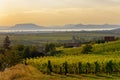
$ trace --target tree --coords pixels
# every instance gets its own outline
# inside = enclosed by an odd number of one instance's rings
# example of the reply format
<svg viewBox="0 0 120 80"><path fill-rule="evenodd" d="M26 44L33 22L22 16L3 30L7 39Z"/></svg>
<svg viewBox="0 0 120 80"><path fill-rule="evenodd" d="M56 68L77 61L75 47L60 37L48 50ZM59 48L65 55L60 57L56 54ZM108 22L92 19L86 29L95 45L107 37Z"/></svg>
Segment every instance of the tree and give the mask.
<svg viewBox="0 0 120 80"><path fill-rule="evenodd" d="M10 45L11 41L10 41L8 36L6 36L3 42L3 48L6 49L10 49Z"/></svg>
<svg viewBox="0 0 120 80"><path fill-rule="evenodd" d="M52 57L53 56L56 54L56 48L55 44L51 43L50 44L46 44L45 49L46 54L48 51Z"/></svg>
<svg viewBox="0 0 120 80"><path fill-rule="evenodd" d="M45 48L45 52L48 52L55 51L55 44L51 43L50 44L46 44Z"/></svg>
<svg viewBox="0 0 120 80"><path fill-rule="evenodd" d="M86 44L88 45L83 46L83 48L81 52L85 54L87 54L91 52L92 52L92 48L93 48L90 44Z"/></svg>
<svg viewBox="0 0 120 80"><path fill-rule="evenodd" d="M24 58L30 58L31 56L30 52L30 48L27 46L24 50L24 52L23 50Z"/></svg>
<svg viewBox="0 0 120 80"><path fill-rule="evenodd" d="M25 47L24 45L16 45L15 48L15 50L19 51L23 51Z"/></svg>
<svg viewBox="0 0 120 80"><path fill-rule="evenodd" d="M30 51L31 57L31 58L36 57L44 56L44 54L43 53L38 51L36 47L31 47Z"/></svg>

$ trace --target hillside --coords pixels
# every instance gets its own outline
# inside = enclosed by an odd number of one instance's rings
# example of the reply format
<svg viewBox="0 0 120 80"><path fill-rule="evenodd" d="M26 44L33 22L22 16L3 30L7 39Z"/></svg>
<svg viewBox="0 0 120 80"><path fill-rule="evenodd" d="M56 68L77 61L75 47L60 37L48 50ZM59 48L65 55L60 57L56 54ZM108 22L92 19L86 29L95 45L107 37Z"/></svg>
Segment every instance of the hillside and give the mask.
<svg viewBox="0 0 120 80"><path fill-rule="evenodd" d="M91 47L93 47L92 52L88 53L90 54L81 53L81 51L84 45L80 46L82 47L74 48L59 48L57 49L62 51L62 53L56 56L51 56L39 58L38 57L36 58L27 59L27 64L32 65L42 72L44 73L48 73L48 69L49 69L47 65L50 63L51 67L50 69L55 73L60 74L66 74L66 73L70 74L74 74L78 75L83 74L93 74L97 73L101 74L105 73L103 74L110 74L114 73L115 74L119 72L120 72L119 67L120 69L120 57L119 59L120 53L119 55L120 49L120 40L116 41L110 42L108 42L100 44L95 44ZM66 68L65 66L66 64Z"/></svg>
<svg viewBox="0 0 120 80"><path fill-rule="evenodd" d="M40 72L35 68L31 66L30 65L26 66L22 64L17 64L19 65L16 65L12 67L7 69L3 72L0 72L0 80L97 80L95 79L104 80L119 79L120 79L119 75L109 75L109 76L105 74L95 75L91 75L93 74L89 75L91 74L87 75L70 75L70 74L66 76L64 75L53 74L51 75L43 74Z"/></svg>
<svg viewBox="0 0 120 80"><path fill-rule="evenodd" d="M104 54L108 54L109 56L109 53L114 53L112 54L117 53L119 54L120 48L120 40L118 40L116 41L108 42L100 44L93 44L93 50L92 54L102 54L100 55ZM62 50L63 54L61 55L81 55L81 50L83 45L84 46L83 44L81 47L73 48L65 48L61 47L56 49L61 50Z"/></svg>
<svg viewBox="0 0 120 80"><path fill-rule="evenodd" d="M90 54L81 54L81 50L84 45L80 46L82 47L74 48L66 48L60 47L56 49L58 50L62 50L63 54L62 52L61 56L56 56L40 57L27 59L26 62L29 65L19 64L18 64L12 67L5 69L5 71L1 72L0 73L0 80L94 80L98 79L103 80L120 79L118 72L120 72L120 57L119 59L120 53L119 55L120 49L120 40L117 41L115 41L102 44L94 44L93 47L93 52ZM49 59L51 62L53 73L48 75L48 68L47 63ZM64 66L65 62L67 62L67 65L68 71L67 75L63 74L65 73ZM78 70L81 69L80 73L78 73ZM98 73L94 72L97 70ZM58 72L61 71L61 74ZM97 63L97 67L96 69L96 65ZM80 65L81 62L81 67ZM108 65L111 64L113 65ZM115 73L110 73L113 72ZM78 66L79 64L79 68Z"/></svg>

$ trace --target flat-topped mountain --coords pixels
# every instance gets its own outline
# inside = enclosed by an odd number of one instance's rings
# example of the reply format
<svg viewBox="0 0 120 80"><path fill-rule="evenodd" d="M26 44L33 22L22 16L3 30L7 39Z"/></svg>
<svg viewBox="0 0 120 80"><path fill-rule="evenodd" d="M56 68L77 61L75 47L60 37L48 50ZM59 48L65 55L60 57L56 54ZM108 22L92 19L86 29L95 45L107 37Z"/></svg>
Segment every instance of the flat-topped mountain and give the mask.
<svg viewBox="0 0 120 80"><path fill-rule="evenodd" d="M37 24L16 24L16 25L9 28L7 29L12 30L31 30L44 29L46 27L35 25Z"/></svg>

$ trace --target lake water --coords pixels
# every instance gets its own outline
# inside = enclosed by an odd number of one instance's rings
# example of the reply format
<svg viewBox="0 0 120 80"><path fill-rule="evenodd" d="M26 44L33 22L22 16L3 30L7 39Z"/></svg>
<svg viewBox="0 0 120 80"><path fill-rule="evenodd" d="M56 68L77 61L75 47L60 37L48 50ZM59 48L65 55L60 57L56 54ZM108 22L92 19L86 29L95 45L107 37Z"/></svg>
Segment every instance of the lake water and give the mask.
<svg viewBox="0 0 120 80"><path fill-rule="evenodd" d="M46 29L32 30L0 30L1 33L7 33L20 32L64 32L77 31L98 31L107 30L111 30L115 28L105 28L107 29L103 28L104 29L100 28L102 29Z"/></svg>

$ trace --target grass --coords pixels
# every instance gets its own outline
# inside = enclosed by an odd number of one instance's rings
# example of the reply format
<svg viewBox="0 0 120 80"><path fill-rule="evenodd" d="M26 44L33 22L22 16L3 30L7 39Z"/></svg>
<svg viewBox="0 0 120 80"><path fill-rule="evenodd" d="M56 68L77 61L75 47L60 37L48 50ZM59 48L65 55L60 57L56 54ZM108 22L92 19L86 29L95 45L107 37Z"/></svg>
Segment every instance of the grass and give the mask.
<svg viewBox="0 0 120 80"><path fill-rule="evenodd" d="M43 74L38 70L32 66L28 65L27 66L23 64L20 64L16 65L12 67L7 69L3 72L0 72L0 80L97 80L95 79L100 80L119 80L120 78L120 76L116 74L111 75L103 74L91 75L93 74L85 75L87 74L83 75L85 74L81 75L73 75L75 74L71 75L71 74L66 75L52 74L51 75Z"/></svg>

